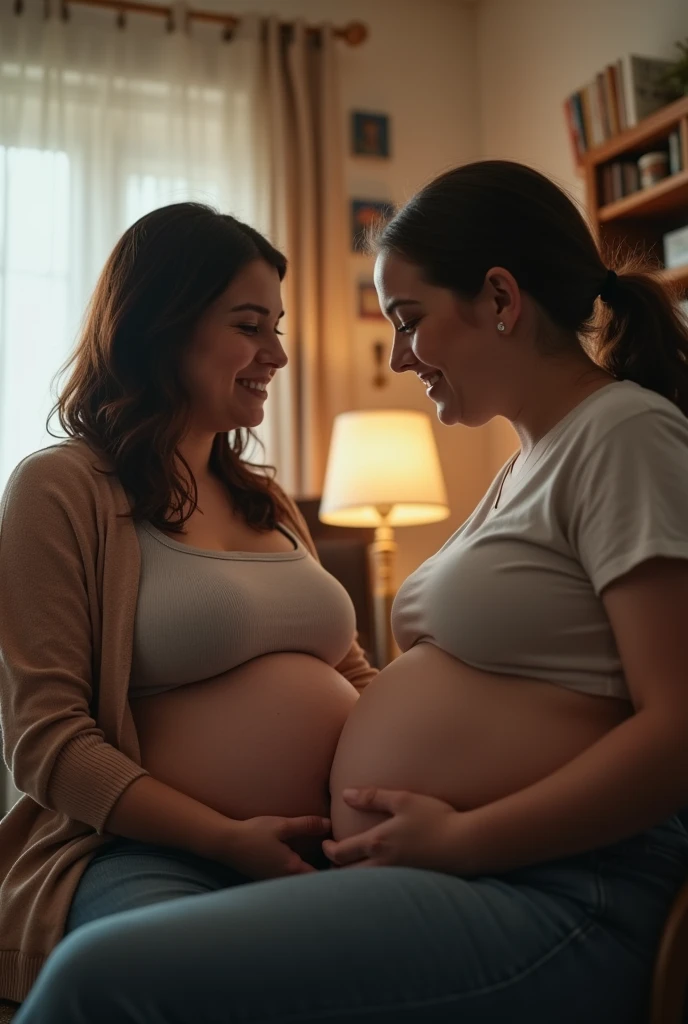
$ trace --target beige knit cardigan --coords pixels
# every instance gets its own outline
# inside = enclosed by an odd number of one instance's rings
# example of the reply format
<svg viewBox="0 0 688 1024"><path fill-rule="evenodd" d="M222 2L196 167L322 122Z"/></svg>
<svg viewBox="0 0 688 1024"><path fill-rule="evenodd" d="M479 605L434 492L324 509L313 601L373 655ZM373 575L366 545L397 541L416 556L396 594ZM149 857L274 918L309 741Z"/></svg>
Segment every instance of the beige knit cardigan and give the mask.
<svg viewBox="0 0 688 1024"><path fill-rule="evenodd" d="M90 857L109 838L103 829L112 809L125 789L145 772L141 766L138 740L127 699L141 555L126 495L107 460L80 441L69 441L35 454L21 464L11 478L0 506L0 719L5 759L18 789L24 794L0 823L0 999L24 1000L44 961L61 938L72 897ZM359 689L375 675L356 642L337 669ZM305 523L293 503L280 493L283 517L315 555Z"/></svg>

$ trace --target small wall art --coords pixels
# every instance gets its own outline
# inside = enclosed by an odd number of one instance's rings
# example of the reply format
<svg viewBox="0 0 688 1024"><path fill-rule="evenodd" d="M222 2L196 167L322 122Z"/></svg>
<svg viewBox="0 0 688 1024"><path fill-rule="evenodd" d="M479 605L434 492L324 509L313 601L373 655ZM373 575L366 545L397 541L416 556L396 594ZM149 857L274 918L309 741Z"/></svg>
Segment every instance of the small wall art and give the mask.
<svg viewBox="0 0 688 1024"><path fill-rule="evenodd" d="M367 233L373 226L386 223L392 216L394 211L393 204L388 201L357 199L351 199L351 241L353 252L364 252Z"/></svg>
<svg viewBox="0 0 688 1024"><path fill-rule="evenodd" d="M390 158L390 132L388 115L355 111L352 115L352 154L357 155L384 158Z"/></svg>
<svg viewBox="0 0 688 1024"><path fill-rule="evenodd" d="M369 281L360 281L358 285L358 316L362 319L371 319L378 320L385 319L380 308L378 296L373 282Z"/></svg>

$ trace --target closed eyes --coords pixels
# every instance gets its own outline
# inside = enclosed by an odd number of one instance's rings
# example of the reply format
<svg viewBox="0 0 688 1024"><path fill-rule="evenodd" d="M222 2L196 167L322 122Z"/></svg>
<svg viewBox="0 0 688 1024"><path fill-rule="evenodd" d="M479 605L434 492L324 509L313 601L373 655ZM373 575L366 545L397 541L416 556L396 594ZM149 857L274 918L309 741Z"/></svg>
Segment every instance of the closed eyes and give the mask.
<svg viewBox="0 0 688 1024"><path fill-rule="evenodd" d="M417 325L420 319L415 319L399 325L397 328L397 333L406 334L410 334Z"/></svg>
<svg viewBox="0 0 688 1024"><path fill-rule="evenodd" d="M257 335L260 329L260 326L255 324L240 324L236 326L245 333L253 336ZM280 331L276 327L274 333L279 336L283 336L284 332Z"/></svg>

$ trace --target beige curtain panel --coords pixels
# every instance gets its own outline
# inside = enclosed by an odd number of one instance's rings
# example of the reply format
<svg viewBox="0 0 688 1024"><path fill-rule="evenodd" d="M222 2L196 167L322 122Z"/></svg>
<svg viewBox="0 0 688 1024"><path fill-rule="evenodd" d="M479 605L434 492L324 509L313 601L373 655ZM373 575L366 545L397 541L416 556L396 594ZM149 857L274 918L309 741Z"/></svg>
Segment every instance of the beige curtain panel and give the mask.
<svg viewBox="0 0 688 1024"><path fill-rule="evenodd" d="M268 231L273 241L285 250L291 265L285 287L287 351L291 359L271 400L275 403L269 418L268 450L274 453L284 487L301 496L317 495L321 492L328 443L334 416L352 406L351 324L348 291L346 196L344 182L343 121L339 98L336 44L332 26L325 26L317 39L309 38L301 21L284 31L275 18L267 22L263 36L267 117L266 160L271 199Z"/></svg>

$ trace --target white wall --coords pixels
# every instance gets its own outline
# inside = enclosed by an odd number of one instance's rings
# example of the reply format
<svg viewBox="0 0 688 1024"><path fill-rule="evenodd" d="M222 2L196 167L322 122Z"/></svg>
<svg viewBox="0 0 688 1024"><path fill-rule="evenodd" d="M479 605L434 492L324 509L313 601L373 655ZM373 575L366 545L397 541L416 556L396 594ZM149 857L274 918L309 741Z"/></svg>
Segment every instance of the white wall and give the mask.
<svg viewBox="0 0 688 1024"><path fill-rule="evenodd" d="M480 104L479 119L480 149L482 157L514 159L531 165L557 179L582 201L584 184L575 171L563 114L563 99L591 79L602 68L627 53L666 57L678 57L673 43L688 36L688 0L479 0L476 13L478 76ZM492 462L497 465L514 447L514 433L505 421L496 421L490 428Z"/></svg>

